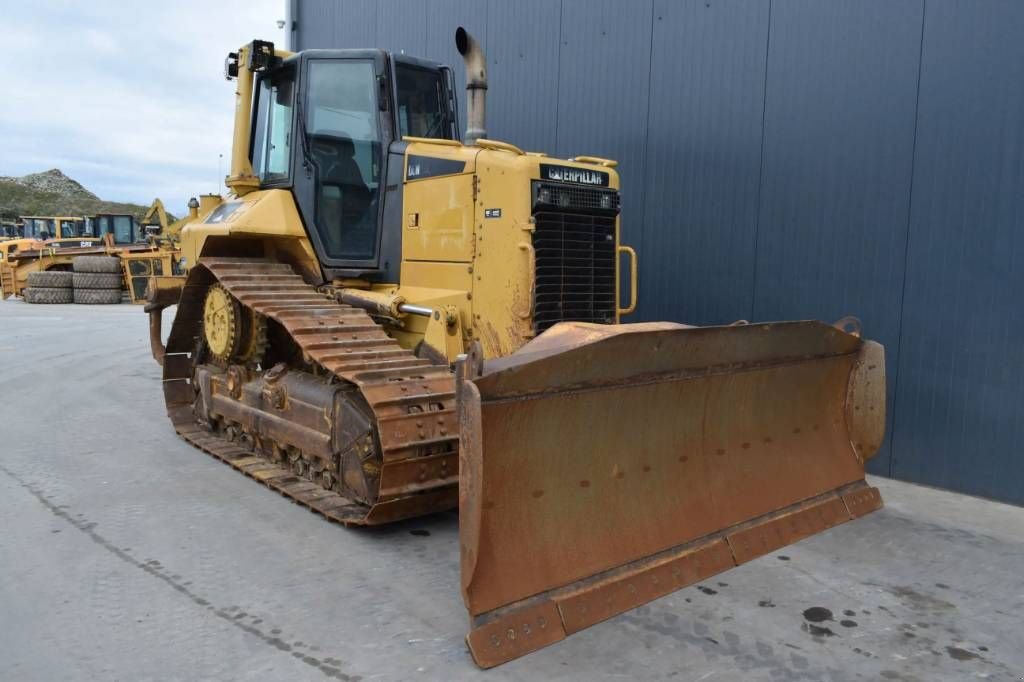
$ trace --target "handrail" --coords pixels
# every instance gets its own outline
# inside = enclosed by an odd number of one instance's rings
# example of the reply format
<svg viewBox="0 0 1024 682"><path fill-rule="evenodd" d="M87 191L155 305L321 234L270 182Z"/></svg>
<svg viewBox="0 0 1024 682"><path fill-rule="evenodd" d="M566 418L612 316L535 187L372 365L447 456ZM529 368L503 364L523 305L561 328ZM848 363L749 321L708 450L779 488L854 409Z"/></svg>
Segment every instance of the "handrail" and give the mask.
<svg viewBox="0 0 1024 682"><path fill-rule="evenodd" d="M497 150L510 152L519 155L525 155L524 151L512 144L504 142L482 138L478 138L474 143L478 146L487 149Z"/></svg>
<svg viewBox="0 0 1024 682"><path fill-rule="evenodd" d="M529 284L528 288L529 294L529 299L525 311L520 312L514 311L517 316L522 319L532 319L535 306L535 290L536 282L535 278L536 264L536 252L532 243L524 241L518 244L518 248L527 253L529 260L527 270L529 278Z"/></svg>
<svg viewBox="0 0 1024 682"><path fill-rule="evenodd" d="M631 246L622 245L617 246L617 254L627 253L630 258L630 305L626 308L619 308L617 312L619 316L632 314L636 308L638 297L638 259L636 251Z"/></svg>

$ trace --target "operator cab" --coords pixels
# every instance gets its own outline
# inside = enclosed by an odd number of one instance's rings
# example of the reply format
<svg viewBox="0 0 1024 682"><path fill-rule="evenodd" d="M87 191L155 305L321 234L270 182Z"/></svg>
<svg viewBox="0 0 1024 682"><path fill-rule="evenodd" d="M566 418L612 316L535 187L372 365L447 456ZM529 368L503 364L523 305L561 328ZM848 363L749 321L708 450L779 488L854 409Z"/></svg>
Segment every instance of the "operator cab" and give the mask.
<svg viewBox="0 0 1024 682"><path fill-rule="evenodd" d="M351 276L396 277L400 259L399 230L381 230L380 225L401 222L400 197L405 145L402 136L459 140L453 71L448 66L386 51L368 50L308 50L270 63L256 74L249 158L262 188L290 188L327 278Z"/></svg>
<svg viewBox="0 0 1024 682"><path fill-rule="evenodd" d="M146 240L144 233L136 223L134 216L127 214L99 214L86 217L82 236L101 238L107 234L112 234L114 245L128 245Z"/></svg>
<svg viewBox="0 0 1024 682"><path fill-rule="evenodd" d="M0 223L0 240L17 239L23 237L24 231L24 227L22 224L13 222Z"/></svg>
<svg viewBox="0 0 1024 682"><path fill-rule="evenodd" d="M57 222L55 218L51 217L23 216L21 217L24 227L24 237L43 241L57 237Z"/></svg>

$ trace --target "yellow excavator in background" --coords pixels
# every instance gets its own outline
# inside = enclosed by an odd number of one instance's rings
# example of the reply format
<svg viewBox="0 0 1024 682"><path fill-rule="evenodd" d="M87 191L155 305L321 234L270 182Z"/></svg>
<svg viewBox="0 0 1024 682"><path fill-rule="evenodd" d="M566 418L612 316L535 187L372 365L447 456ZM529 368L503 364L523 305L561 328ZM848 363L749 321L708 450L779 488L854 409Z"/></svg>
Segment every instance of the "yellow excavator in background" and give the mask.
<svg viewBox="0 0 1024 682"><path fill-rule="evenodd" d="M152 243L158 243L162 242L176 244L180 241L180 232L183 227L208 211L203 211L204 204L208 209L220 203L221 199L220 195L202 195L201 201L193 197L188 203L189 214L180 219L175 219L166 212L163 202L160 198L155 198L140 221L140 227L145 238Z"/></svg>
<svg viewBox="0 0 1024 682"><path fill-rule="evenodd" d="M615 161L585 155L561 160L485 137L486 62L478 43L460 27L455 45L467 64L468 130L460 142L453 71L445 65L381 50L311 50L292 54L256 40L228 56L225 69L238 88L228 198L181 230L184 282L154 280L150 287L151 345L162 366L168 416L181 437L243 473L334 521L349 525L380 524L459 506L462 591L472 624L466 641L478 665L493 666L547 645L596 622L880 507L879 492L864 482L864 463L882 443L885 425L884 359L881 345L862 339L857 321L801 321L697 327L668 322L622 324L637 302L637 256L620 241L620 186ZM160 310L178 306L165 346L161 341ZM622 280L628 280L629 304L618 297Z"/></svg>
<svg viewBox="0 0 1024 682"><path fill-rule="evenodd" d="M168 234L168 228L172 224L161 199L155 198L150 206L140 220L140 226L146 236L163 235L172 238Z"/></svg>

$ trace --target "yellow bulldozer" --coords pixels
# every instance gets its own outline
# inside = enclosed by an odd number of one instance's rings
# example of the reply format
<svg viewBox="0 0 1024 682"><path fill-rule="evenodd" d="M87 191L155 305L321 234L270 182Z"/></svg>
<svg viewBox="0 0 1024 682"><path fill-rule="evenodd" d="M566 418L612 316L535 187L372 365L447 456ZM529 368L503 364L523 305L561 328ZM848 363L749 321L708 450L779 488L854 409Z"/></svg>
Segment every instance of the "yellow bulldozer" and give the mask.
<svg viewBox="0 0 1024 682"><path fill-rule="evenodd" d="M637 303L637 255L620 241L620 185L615 161L587 156L560 160L485 136L486 62L479 44L460 27L454 43L466 62L468 130L460 140L453 70L442 64L375 49L286 52L257 40L228 55L225 74L238 86L228 198L180 231L185 281L154 280L148 293L152 350L162 365L166 408L177 434L199 448L328 519L352 526L380 524L459 507L462 594L471 619L467 644L476 663L487 668L548 645L599 621L882 506L878 491L864 482L864 463L881 445L886 424L883 347L862 338L857 320L776 322L702 327L666 322L623 324ZM161 343L161 309L178 305L166 343Z"/></svg>

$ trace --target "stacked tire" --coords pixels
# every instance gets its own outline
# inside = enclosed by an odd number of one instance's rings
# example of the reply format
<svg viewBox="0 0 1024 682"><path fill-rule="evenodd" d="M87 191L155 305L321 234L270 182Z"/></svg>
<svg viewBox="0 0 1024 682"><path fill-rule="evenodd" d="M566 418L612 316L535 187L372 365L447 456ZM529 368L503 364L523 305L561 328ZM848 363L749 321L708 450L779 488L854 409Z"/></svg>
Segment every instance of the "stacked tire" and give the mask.
<svg viewBox="0 0 1024 682"><path fill-rule="evenodd" d="M23 295L26 303L37 304L67 304L73 302L73 273L65 271L30 272L27 277L27 286L24 290Z"/></svg>
<svg viewBox="0 0 1024 682"><path fill-rule="evenodd" d="M80 256L73 259L73 302L77 304L117 304L121 302L122 294L122 276L120 259L116 257L102 256Z"/></svg>

